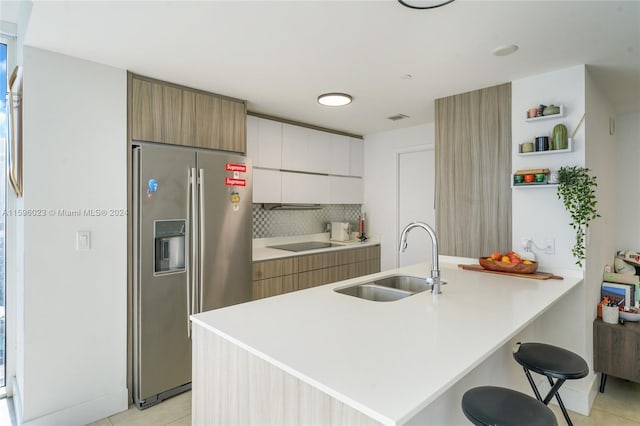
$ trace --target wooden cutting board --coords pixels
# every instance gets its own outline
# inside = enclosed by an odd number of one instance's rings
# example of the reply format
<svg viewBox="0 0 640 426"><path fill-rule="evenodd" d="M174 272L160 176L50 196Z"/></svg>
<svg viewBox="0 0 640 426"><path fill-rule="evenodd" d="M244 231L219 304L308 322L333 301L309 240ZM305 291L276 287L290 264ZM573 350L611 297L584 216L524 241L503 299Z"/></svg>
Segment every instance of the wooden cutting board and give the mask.
<svg viewBox="0 0 640 426"><path fill-rule="evenodd" d="M549 173L550 170L548 168L545 168L541 169L533 169L523 170L519 170L514 173L514 175L518 175L537 174L545 174Z"/></svg>
<svg viewBox="0 0 640 426"><path fill-rule="evenodd" d="M480 272L503 275L507 275L511 276L527 278L532 279L544 280L553 279L562 280L563 277L555 275L551 273L539 272L535 272L530 274L495 271L485 269L478 264L474 264L470 265L466 264L460 264L457 266L465 270Z"/></svg>

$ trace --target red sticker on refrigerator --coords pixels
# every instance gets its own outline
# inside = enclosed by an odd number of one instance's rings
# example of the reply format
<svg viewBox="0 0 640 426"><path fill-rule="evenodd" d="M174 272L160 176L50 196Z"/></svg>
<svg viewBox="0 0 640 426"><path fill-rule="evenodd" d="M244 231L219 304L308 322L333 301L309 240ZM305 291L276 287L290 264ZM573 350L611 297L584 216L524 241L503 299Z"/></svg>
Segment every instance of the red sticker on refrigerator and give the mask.
<svg viewBox="0 0 640 426"><path fill-rule="evenodd" d="M228 171L237 172L241 172L246 173L248 167L244 164L228 163L226 163L225 170Z"/></svg>
<svg viewBox="0 0 640 426"><path fill-rule="evenodd" d="M242 187L246 186L246 180L244 179L229 178L225 178L225 185L228 186L242 186Z"/></svg>

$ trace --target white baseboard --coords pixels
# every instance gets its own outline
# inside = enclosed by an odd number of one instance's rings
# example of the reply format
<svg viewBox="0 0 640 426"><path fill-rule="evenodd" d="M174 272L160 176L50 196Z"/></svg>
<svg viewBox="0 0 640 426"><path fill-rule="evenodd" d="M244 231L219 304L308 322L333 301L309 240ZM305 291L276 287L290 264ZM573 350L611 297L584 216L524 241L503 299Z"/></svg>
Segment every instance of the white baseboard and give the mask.
<svg viewBox="0 0 640 426"><path fill-rule="evenodd" d="M31 419L22 419L22 409L16 411L16 416L19 425L29 426L44 425L85 425L128 409L128 389L124 387L121 391L107 394L92 400L83 402L74 406L68 407L46 415ZM16 396L20 395L17 391L14 395L14 406L16 403ZM21 405L21 400L17 403Z"/></svg>
<svg viewBox="0 0 640 426"><path fill-rule="evenodd" d="M599 388L599 384L598 380L599 374L591 374L584 378L579 380L567 380L562 386L559 391L562 399L567 409L583 415L588 416L592 407ZM545 377L540 377L536 382L542 398L549 392L550 388L548 381ZM557 405L557 401L554 397L550 403Z"/></svg>

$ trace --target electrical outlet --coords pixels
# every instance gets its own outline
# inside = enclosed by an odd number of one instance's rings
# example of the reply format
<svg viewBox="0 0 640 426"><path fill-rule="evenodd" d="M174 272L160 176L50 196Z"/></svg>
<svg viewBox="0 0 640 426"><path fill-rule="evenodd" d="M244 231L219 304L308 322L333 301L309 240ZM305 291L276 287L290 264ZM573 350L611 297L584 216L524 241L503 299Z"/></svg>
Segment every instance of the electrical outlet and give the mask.
<svg viewBox="0 0 640 426"><path fill-rule="evenodd" d="M555 239L551 238L545 240L544 249L544 253L547 254L551 254L551 255L555 254Z"/></svg>

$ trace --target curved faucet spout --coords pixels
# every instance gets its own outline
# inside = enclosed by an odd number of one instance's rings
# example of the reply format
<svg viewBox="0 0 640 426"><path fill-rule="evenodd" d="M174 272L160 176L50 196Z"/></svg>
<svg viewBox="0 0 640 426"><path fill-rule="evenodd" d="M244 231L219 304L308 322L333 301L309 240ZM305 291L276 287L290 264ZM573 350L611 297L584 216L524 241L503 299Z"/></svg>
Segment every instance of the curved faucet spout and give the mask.
<svg viewBox="0 0 640 426"><path fill-rule="evenodd" d="M441 293L440 284L441 284L438 257L438 245L436 233L429 225L423 222L412 222L405 227L402 232L400 238L400 246L399 248L400 252L404 252L407 247L407 238L409 231L416 227L424 229L430 236L432 244L432 264L431 277L426 280L430 285L433 293Z"/></svg>

